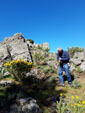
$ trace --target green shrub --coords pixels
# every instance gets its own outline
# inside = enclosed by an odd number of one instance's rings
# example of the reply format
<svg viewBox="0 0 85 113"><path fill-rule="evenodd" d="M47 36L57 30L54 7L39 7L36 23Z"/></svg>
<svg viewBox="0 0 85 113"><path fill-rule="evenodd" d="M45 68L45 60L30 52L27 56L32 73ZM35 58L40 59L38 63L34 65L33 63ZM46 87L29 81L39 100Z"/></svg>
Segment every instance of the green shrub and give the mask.
<svg viewBox="0 0 85 113"><path fill-rule="evenodd" d="M67 113L69 104L63 103L62 98L62 96L60 96L60 101L58 102L57 100L57 107L56 112L59 113Z"/></svg>
<svg viewBox="0 0 85 113"><path fill-rule="evenodd" d="M35 64L40 64L41 61L44 61L45 57L43 56L41 52L37 52L33 54L33 56Z"/></svg>
<svg viewBox="0 0 85 113"><path fill-rule="evenodd" d="M56 77L57 76L50 76L47 81L50 83L53 83L55 81Z"/></svg>
<svg viewBox="0 0 85 113"><path fill-rule="evenodd" d="M24 60L20 59L19 60L15 60L5 63L4 66L10 73L14 75L15 79L19 81L23 81L25 79L26 73L30 71L33 65L33 63L32 62L28 62Z"/></svg>
<svg viewBox="0 0 85 113"><path fill-rule="evenodd" d="M44 49L46 52L50 52L48 51L51 49L48 48Z"/></svg>
<svg viewBox="0 0 85 113"><path fill-rule="evenodd" d="M82 68L81 70L80 66L75 66L75 67L74 71L80 73L82 73Z"/></svg>
<svg viewBox="0 0 85 113"><path fill-rule="evenodd" d="M46 73L50 72L50 67L45 67L43 70L44 73Z"/></svg>
<svg viewBox="0 0 85 113"><path fill-rule="evenodd" d="M72 83L71 87L74 88L80 88L82 86L81 83L76 79L78 78L74 79L74 81Z"/></svg>
<svg viewBox="0 0 85 113"><path fill-rule="evenodd" d="M76 47L70 47L72 48L68 48L68 52L71 54L74 54L76 52L81 52L85 49L77 47Z"/></svg>
<svg viewBox="0 0 85 113"><path fill-rule="evenodd" d="M54 67L50 66L48 67L46 67L43 69L44 73L56 73L56 70L52 68Z"/></svg>
<svg viewBox="0 0 85 113"><path fill-rule="evenodd" d="M37 48L38 49L39 49L43 50L43 46L42 48L39 44Z"/></svg>
<svg viewBox="0 0 85 113"><path fill-rule="evenodd" d="M56 71L53 67L53 66L50 65L50 73L56 73Z"/></svg>
<svg viewBox="0 0 85 113"><path fill-rule="evenodd" d="M1 67L0 67L0 80L4 78L3 74L4 76L4 73L8 72L7 71L5 68Z"/></svg>
<svg viewBox="0 0 85 113"><path fill-rule="evenodd" d="M40 69L43 69L47 66L43 65L38 65L36 66Z"/></svg>
<svg viewBox="0 0 85 113"><path fill-rule="evenodd" d="M34 41L31 39L27 39L27 41L28 41L33 44L34 44Z"/></svg>

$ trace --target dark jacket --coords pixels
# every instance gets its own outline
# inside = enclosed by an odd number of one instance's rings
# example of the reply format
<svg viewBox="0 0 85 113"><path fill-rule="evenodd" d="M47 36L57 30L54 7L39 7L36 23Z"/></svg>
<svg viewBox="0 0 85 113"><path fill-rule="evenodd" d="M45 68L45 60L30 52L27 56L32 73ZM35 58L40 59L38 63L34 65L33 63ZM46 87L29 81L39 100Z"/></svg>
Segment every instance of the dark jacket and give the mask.
<svg viewBox="0 0 85 113"><path fill-rule="evenodd" d="M69 52L63 51L62 52L60 55L58 52L57 56L57 60L58 62L60 57L61 59L61 64L68 63L70 58L69 54L67 53Z"/></svg>

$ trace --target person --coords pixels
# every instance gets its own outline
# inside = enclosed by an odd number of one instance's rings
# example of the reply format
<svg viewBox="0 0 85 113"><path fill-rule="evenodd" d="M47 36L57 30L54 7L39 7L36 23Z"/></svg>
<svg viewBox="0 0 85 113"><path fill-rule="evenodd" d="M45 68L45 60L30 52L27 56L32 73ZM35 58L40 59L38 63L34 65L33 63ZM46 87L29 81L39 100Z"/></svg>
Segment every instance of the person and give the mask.
<svg viewBox="0 0 85 113"><path fill-rule="evenodd" d="M59 77L60 85L64 86L66 84L64 84L63 71L65 71L67 77L68 83L69 84L71 84L72 83L71 78L71 76L69 70L69 66L68 65L70 57L68 53L69 52L64 51L62 48L58 48L57 50L58 52L57 56L57 60L59 63L59 67L58 71Z"/></svg>

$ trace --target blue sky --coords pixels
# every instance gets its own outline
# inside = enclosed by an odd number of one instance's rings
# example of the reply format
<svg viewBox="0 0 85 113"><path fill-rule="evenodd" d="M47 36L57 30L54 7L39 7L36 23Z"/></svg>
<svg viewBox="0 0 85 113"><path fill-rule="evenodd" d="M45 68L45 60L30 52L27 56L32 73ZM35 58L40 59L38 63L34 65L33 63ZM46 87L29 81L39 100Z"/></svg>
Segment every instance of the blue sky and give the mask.
<svg viewBox="0 0 85 113"><path fill-rule="evenodd" d="M35 43L40 43L48 42L50 46L51 52L56 52L57 48L57 47L61 47L66 50L67 50L68 47L77 46L81 47L85 47L85 0L0 0L0 41L4 40L4 37L12 36L15 33L21 32L24 36L26 38L34 39Z"/></svg>

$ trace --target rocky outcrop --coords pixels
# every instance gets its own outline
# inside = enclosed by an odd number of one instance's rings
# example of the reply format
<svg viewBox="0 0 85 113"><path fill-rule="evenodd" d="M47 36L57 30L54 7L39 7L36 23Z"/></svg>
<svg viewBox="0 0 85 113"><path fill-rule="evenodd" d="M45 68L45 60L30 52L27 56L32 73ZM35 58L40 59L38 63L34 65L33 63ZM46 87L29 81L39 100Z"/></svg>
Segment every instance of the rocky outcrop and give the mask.
<svg viewBox="0 0 85 113"><path fill-rule="evenodd" d="M24 38L24 37L21 33L17 33L15 34L11 37L6 37L4 41L1 43L0 44L0 62L5 62L11 60L16 60L20 58L24 59L28 61L33 61L32 53L33 54L35 52L41 51L40 49L38 49L35 51L34 48L37 47L41 47L42 49L42 52L46 57L46 52L43 50L48 49L49 49L49 44L47 43L39 44L35 44L29 43L31 42Z"/></svg>
<svg viewBox="0 0 85 113"><path fill-rule="evenodd" d="M39 107L36 102L36 100L33 100L35 99L28 97L30 98L27 98L17 99L15 103L12 105L10 107L9 111L6 113L42 113L41 109Z"/></svg>
<svg viewBox="0 0 85 113"><path fill-rule="evenodd" d="M71 69L72 72L76 67L77 69L77 65L82 71L85 71L85 51L82 52L75 52L74 56L72 56L74 57L70 59L71 65L70 69Z"/></svg>
<svg viewBox="0 0 85 113"><path fill-rule="evenodd" d="M48 49L47 48L49 49L49 45L47 41L46 43L41 44L37 44L33 45L36 47L40 47L44 49Z"/></svg>
<svg viewBox="0 0 85 113"><path fill-rule="evenodd" d="M1 43L0 44L0 61L15 60L20 58L25 59L29 61L32 61L32 56L30 51L30 47L26 40L25 40L23 35L21 33L17 33L15 34L11 37L5 38L5 40Z"/></svg>
<svg viewBox="0 0 85 113"><path fill-rule="evenodd" d="M10 60L11 58L7 48L6 44L0 43L0 62L2 62L6 60Z"/></svg>
<svg viewBox="0 0 85 113"><path fill-rule="evenodd" d="M83 64L80 65L80 68L83 70L81 71L85 71L85 61L81 63Z"/></svg>

